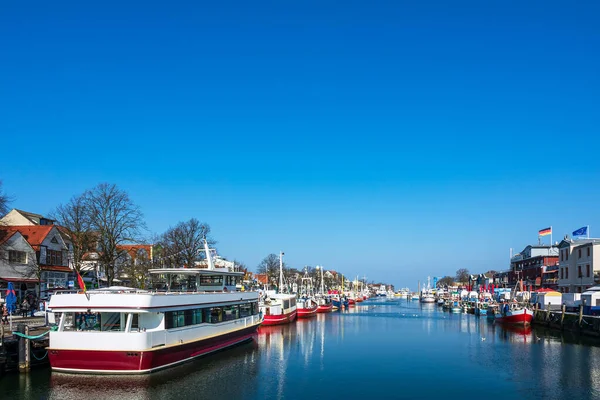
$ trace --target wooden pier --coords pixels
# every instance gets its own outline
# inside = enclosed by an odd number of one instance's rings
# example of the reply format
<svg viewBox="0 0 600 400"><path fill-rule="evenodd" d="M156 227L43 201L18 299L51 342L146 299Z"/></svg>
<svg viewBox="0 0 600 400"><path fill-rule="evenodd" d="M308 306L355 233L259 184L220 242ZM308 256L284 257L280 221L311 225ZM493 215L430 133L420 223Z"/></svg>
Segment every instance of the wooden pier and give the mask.
<svg viewBox="0 0 600 400"><path fill-rule="evenodd" d="M583 315L583 305L579 305L579 312L567 312L564 303L559 310L552 310L549 304L545 310L535 308L532 324L559 330L572 332L583 335L595 337L600 337L600 316Z"/></svg>

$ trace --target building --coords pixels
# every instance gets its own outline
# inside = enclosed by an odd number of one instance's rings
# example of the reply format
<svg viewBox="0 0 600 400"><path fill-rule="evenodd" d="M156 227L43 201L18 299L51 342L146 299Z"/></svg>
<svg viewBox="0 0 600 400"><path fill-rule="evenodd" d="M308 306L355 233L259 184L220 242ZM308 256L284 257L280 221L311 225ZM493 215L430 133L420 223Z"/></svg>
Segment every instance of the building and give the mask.
<svg viewBox="0 0 600 400"><path fill-rule="evenodd" d="M25 296L28 292L37 293L39 280L34 271L31 267L31 263L35 261L36 257L35 251L29 243L21 233L15 230L10 231L4 230L0 230L0 298L6 298L6 291L8 287L8 283L12 282L18 299Z"/></svg>
<svg viewBox="0 0 600 400"><path fill-rule="evenodd" d="M57 225L32 225L19 226L2 226L0 230L7 239L2 245L2 250L5 256L4 262L0 270L0 281L6 282L11 281L18 283L21 291L34 291L39 294L41 299L45 299L52 290L72 288L74 284L73 272L70 263L69 255L70 243L66 242ZM22 280L16 280L15 272L21 276ZM18 238L22 237L27 243L28 247Z"/></svg>
<svg viewBox="0 0 600 400"><path fill-rule="evenodd" d="M0 219L0 225L9 226L16 226L39 225L53 225L55 221L38 214L28 212L21 210L13 209Z"/></svg>
<svg viewBox="0 0 600 400"><path fill-rule="evenodd" d="M508 286L514 286L522 279L524 287L534 290L543 287L543 277L547 271L556 270L559 258L559 253L557 245L528 245L519 253L514 255L511 259L510 271L508 275Z"/></svg>
<svg viewBox="0 0 600 400"><path fill-rule="evenodd" d="M559 254L558 277L558 290L562 293L581 293L593 286L600 283L600 239L563 239L558 246Z"/></svg>

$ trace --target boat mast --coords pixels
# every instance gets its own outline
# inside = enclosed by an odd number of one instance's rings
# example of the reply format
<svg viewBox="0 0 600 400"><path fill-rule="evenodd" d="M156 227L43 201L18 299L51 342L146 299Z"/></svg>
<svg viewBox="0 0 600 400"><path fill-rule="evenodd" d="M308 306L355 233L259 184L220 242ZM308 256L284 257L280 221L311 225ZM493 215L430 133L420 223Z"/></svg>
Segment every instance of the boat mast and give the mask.
<svg viewBox="0 0 600 400"><path fill-rule="evenodd" d="M282 290L283 286L283 277L282 258L284 254L284 253L280 251L280 268L279 287L279 292L282 293L284 292Z"/></svg>
<svg viewBox="0 0 600 400"><path fill-rule="evenodd" d="M321 295L325 294L324 293L324 288L323 271L323 266L320 266L321 272Z"/></svg>
<svg viewBox="0 0 600 400"><path fill-rule="evenodd" d="M210 255L210 250L205 236L203 239L204 243L204 247L207 261L208 266L208 270L214 270L214 265L212 259Z"/></svg>

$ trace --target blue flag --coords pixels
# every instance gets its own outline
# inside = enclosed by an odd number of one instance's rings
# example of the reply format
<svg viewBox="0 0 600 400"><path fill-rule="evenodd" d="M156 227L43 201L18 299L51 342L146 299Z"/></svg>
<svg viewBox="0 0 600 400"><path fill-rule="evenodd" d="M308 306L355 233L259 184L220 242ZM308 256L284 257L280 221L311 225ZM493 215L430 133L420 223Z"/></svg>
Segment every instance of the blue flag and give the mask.
<svg viewBox="0 0 600 400"><path fill-rule="evenodd" d="M578 229L572 232L572 236L586 236L587 234L587 226Z"/></svg>

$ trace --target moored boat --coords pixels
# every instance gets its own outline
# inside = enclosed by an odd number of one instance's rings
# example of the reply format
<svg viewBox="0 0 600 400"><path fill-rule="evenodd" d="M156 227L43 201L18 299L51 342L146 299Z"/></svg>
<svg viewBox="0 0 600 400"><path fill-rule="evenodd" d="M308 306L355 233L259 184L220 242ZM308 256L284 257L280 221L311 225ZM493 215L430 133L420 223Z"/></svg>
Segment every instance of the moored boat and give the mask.
<svg viewBox="0 0 600 400"><path fill-rule="evenodd" d="M511 307L507 304L505 304L501 312L495 314L495 321L499 323L515 325L529 325L533 319L533 311L524 307L517 306L515 305Z"/></svg>
<svg viewBox="0 0 600 400"><path fill-rule="evenodd" d="M49 308L58 318L57 330L49 333L48 356L52 370L71 373L106 374L136 374L147 373L179 364L212 352L252 339L261 321L258 305L258 292L236 292L236 286L244 274L224 268L215 268L209 260L209 268L180 268L149 270L154 279L153 287L162 289L149 290L121 287L112 287L76 293L55 293L49 303Z"/></svg>
<svg viewBox="0 0 600 400"><path fill-rule="evenodd" d="M308 318L316 316L318 309L318 305L316 301L309 297L303 297L297 300L297 318Z"/></svg>
<svg viewBox="0 0 600 400"><path fill-rule="evenodd" d="M259 308L263 318L262 326L263 325L267 326L285 324L292 322L297 318L297 308L296 299L293 294L277 293L273 291L268 291L260 303Z"/></svg>

